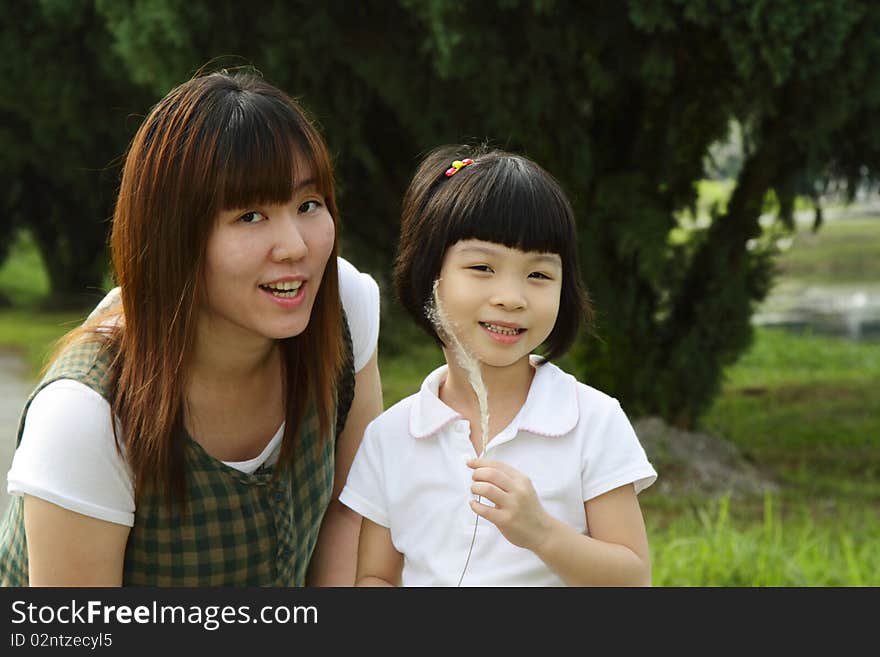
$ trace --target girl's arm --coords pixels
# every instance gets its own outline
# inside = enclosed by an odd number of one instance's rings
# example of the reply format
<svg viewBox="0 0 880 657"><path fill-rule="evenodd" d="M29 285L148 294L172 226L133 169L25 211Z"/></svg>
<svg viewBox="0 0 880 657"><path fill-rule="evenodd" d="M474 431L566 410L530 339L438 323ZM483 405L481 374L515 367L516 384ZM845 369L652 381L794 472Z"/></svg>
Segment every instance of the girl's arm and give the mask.
<svg viewBox="0 0 880 657"><path fill-rule="evenodd" d="M472 491L492 501L496 508L471 500L474 511L494 524L511 543L532 551L570 586L649 586L651 582L650 557L646 531L633 484L618 487L584 503L590 536L579 533L572 527L548 514L542 506L528 477L511 466L497 461L474 460L469 463L475 470Z"/></svg>
<svg viewBox="0 0 880 657"><path fill-rule="evenodd" d="M36 497L25 495L24 503L25 528L27 539L29 578L29 586L122 586L124 555L130 529L128 526L96 519L71 511Z"/></svg>
<svg viewBox="0 0 880 657"><path fill-rule="evenodd" d="M632 484L627 484L592 499L584 504L590 535L586 536L559 520L552 519L552 529L534 552L570 586L651 586L651 568L648 541L640 507Z"/></svg>
<svg viewBox="0 0 880 657"><path fill-rule="evenodd" d="M309 567L308 580L310 586L353 586L355 582L358 538L361 516L339 502L338 497L346 481L351 465L367 424L382 412L383 406L381 382L378 366L377 350L375 350L369 361L355 376L354 396L344 429L337 439L333 493L330 504L326 512Z"/></svg>
<svg viewBox="0 0 880 657"><path fill-rule="evenodd" d="M359 542L356 585L361 587L378 586L400 586L403 563L403 555L394 548L391 538L390 529L377 524L365 517L362 522Z"/></svg>

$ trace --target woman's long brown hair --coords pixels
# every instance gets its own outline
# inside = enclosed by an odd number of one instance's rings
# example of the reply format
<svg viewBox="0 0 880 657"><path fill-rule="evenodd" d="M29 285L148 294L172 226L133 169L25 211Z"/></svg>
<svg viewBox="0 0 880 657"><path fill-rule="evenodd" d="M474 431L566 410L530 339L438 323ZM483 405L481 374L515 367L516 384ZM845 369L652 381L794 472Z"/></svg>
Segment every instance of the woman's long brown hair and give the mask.
<svg viewBox="0 0 880 657"><path fill-rule="evenodd" d="M186 504L185 493L183 407L188 368L194 347L199 308L205 303L204 280L206 244L219 212L264 203L289 203L298 178L313 176L339 231L331 161L322 137L293 100L252 73L217 73L194 78L174 89L153 108L134 137L127 154L113 221L111 247L116 280L121 289L122 308L110 309L67 336L59 350L85 335L106 339L108 323L114 324L107 345L115 355L109 374L110 406L120 425L116 437L133 472L137 500L148 487L167 492L169 508L173 499ZM300 335L280 341L284 370L286 422L278 468L291 467L299 428L312 402L317 412L321 434L326 439L335 421L334 391L343 356L337 265L337 238L327 264L307 328Z"/></svg>

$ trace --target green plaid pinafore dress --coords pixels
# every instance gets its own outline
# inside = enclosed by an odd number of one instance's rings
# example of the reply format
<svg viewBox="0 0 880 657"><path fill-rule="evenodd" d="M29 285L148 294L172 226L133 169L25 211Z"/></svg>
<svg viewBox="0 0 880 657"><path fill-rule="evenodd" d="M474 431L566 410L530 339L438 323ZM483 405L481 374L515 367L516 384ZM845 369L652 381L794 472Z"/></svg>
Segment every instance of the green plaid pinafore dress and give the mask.
<svg viewBox="0 0 880 657"><path fill-rule="evenodd" d="M304 586L306 571L332 491L334 472L335 431L329 440L320 441L316 414L312 412L304 420L292 465L273 478L273 466L260 468L250 475L239 471L208 455L199 444L184 433L187 506L183 512L177 504L170 512L161 493L148 494L138 501L125 553L123 584L127 586ZM75 344L55 361L25 404L17 434L20 442L28 407L38 391L57 379L71 379L81 382L107 398L104 384L111 357L98 341ZM22 496L13 496L0 526L0 586L25 586L29 583ZM343 426L353 397L354 385L351 337L344 317L345 366L337 386L337 432Z"/></svg>

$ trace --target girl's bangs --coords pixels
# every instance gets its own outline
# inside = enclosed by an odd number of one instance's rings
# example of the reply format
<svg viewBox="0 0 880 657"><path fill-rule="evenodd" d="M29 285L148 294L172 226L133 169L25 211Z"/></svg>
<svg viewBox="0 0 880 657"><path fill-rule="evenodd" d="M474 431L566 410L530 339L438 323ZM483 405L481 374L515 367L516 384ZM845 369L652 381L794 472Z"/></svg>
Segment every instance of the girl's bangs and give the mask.
<svg viewBox="0 0 880 657"><path fill-rule="evenodd" d="M450 244L463 239L476 239L498 243L527 252L555 253L562 254L568 251L572 239L571 228L572 218L565 202L553 189L522 176L508 173L497 178L481 196L468 193L475 190L462 190L470 199L460 204L458 217L451 220L456 224Z"/></svg>

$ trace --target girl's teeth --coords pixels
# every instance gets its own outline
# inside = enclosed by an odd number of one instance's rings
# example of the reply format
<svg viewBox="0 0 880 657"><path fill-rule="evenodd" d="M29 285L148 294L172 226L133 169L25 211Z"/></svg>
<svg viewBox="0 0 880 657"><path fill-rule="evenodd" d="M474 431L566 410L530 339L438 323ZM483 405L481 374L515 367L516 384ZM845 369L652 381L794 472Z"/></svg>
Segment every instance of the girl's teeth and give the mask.
<svg viewBox="0 0 880 657"><path fill-rule="evenodd" d="M483 325L490 331L505 335L516 335L519 333L519 329L515 329L502 327L488 323Z"/></svg>

